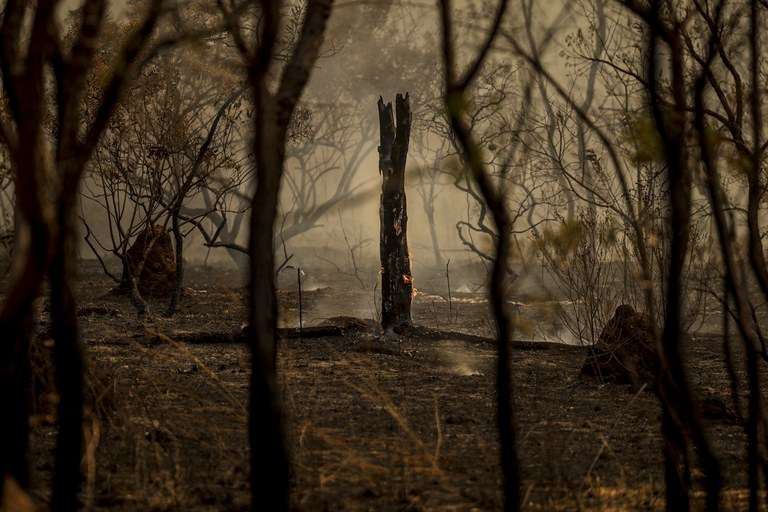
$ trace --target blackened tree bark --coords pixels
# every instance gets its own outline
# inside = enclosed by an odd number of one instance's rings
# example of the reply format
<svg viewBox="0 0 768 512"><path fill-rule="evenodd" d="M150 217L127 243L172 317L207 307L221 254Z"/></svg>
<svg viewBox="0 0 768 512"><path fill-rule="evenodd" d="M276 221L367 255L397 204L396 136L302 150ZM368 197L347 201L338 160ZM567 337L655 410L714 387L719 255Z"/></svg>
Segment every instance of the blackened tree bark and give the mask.
<svg viewBox="0 0 768 512"><path fill-rule="evenodd" d="M382 177L382 188L380 206L380 258L382 270L381 284L381 321L383 329L397 329L409 326L411 321L412 278L407 240L407 210L405 188L405 170L410 136L411 114L408 94L404 95L397 94L394 113L391 103L384 103L383 98L378 100L378 107L380 127L379 170Z"/></svg>

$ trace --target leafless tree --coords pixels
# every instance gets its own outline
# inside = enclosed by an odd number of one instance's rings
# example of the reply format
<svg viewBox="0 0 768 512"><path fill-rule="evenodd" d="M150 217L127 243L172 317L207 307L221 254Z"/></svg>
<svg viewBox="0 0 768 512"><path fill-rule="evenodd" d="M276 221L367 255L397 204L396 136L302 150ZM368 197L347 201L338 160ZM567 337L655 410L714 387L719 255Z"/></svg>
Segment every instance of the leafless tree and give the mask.
<svg viewBox="0 0 768 512"><path fill-rule="evenodd" d="M447 154L448 142L445 138L440 138L433 149L428 136L418 137L415 144L415 155L420 163L415 189L421 200L422 206L428 225L433 256L435 265L440 268L444 266L442 252L437 232L436 216L437 206L436 201L446 185L440 181L448 174L441 169L448 164L450 158Z"/></svg>
<svg viewBox="0 0 768 512"><path fill-rule="evenodd" d="M251 483L254 503L267 510L288 510L289 480L289 463L282 431L282 413L276 385L276 357L277 303L275 293L274 227L277 216L281 181L283 177L289 126L312 70L319 56L333 0L308 0L303 21L295 44L273 90L269 72L273 64L281 15L279 3L264 0L253 6L258 10L260 31L256 35L256 44L251 43L243 29L242 18L236 16L233 3L221 0L219 4L230 34L248 69L248 77L253 96L254 114L253 152L256 171L256 188L252 198L249 247L250 265L249 344L251 351L251 380L249 422L249 439L251 451Z"/></svg>
<svg viewBox="0 0 768 512"><path fill-rule="evenodd" d="M7 342L2 344L2 407L7 419L1 426L0 469L25 487L28 483L27 461L28 431L26 384L29 373L28 349L33 300L39 295L44 275L50 279L52 333L55 341L56 382L60 396L58 419L59 423L52 501L53 510L76 510L80 480L81 442L83 410L83 358L71 280L73 273L73 249L78 191L86 165L114 111L128 78L134 73L141 56L151 52L147 45L163 9L163 1L149 2L145 16L121 46L112 64L104 70L105 85L93 110L84 108L88 74L92 71L96 58L97 38L105 22L107 1L93 0L84 3L70 47L63 41L56 14L59 1L28 2L7 0L2 13L0 67L4 95L7 99L8 113L0 124L0 135L9 152L14 175L17 211L29 240L15 255L18 267L0 313L0 326ZM48 197L41 193L46 189L54 191ZM53 81L46 82L49 71Z"/></svg>
<svg viewBox="0 0 768 512"><path fill-rule="evenodd" d="M123 270L119 284L137 293L132 267L142 262L128 262L127 250L137 235L154 225L168 226L173 236L176 255L176 285L168 310L169 315L175 313L181 294L184 270L184 238L211 212L223 207L220 196L238 185L242 171L235 130L242 112L243 87L234 76L225 82L220 72L214 80L188 63L201 57L180 51L163 55L146 68L132 86L123 105L118 110L94 156L91 173L83 197L104 211L109 236L106 245L89 225L85 215L87 241L98 258L100 250L106 249L123 261ZM193 208L202 191L216 198L209 207ZM226 82L230 87L229 91L220 89Z"/></svg>
<svg viewBox="0 0 768 512"><path fill-rule="evenodd" d="M502 0L499 4L491 25L480 46L479 50L463 73L459 74L456 68L456 54L454 48L451 1L441 0L440 7L444 77L445 105L453 131L473 179L477 182L484 200L492 214L498 233L490 287L490 299L497 328L497 359L496 382L498 399L497 416L501 448L501 464L504 486L504 510L520 510L520 474L512 412L512 389L510 361L511 324L506 305L507 256L509 248L511 220L504 197L504 191L495 186L487 167L483 161L481 150L475 142L467 117L466 105L468 88L481 69L501 26L508 2Z"/></svg>

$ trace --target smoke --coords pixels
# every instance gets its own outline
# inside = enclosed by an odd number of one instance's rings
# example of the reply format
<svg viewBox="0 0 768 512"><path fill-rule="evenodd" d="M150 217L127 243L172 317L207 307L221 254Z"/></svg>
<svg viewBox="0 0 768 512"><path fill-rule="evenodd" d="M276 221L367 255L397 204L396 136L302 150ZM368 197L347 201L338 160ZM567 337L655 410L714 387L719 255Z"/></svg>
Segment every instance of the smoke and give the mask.
<svg viewBox="0 0 768 512"><path fill-rule="evenodd" d="M450 373L462 377L479 376L484 375L490 372L493 364L493 354L487 354L481 351L475 350L470 350L465 343L461 342L445 340L438 343L437 346L438 362Z"/></svg>

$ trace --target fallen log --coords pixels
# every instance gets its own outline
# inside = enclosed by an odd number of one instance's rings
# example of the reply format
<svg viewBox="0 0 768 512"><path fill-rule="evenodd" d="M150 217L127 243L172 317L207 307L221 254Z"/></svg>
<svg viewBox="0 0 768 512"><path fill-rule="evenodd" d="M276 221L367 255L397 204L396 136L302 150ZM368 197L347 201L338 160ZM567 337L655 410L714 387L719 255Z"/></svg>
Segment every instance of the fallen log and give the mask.
<svg viewBox="0 0 768 512"><path fill-rule="evenodd" d="M287 340L303 339L308 340L330 337L341 337L365 334L375 336L382 336L381 332L371 320L351 319L339 316L337 324L331 323L301 328L278 328L278 339ZM136 335L135 338L143 338L142 343L152 345L161 344L170 339L175 342L190 344L233 344L246 343L247 339L246 329L233 332L177 332L165 334L147 330L143 335ZM485 344L495 346L496 340L492 338L455 331L440 330L422 326L411 326L400 331L401 338L415 338L434 341L445 340L463 341L469 343ZM587 351L586 347L553 342L513 340L510 347L514 350L533 351L559 349L570 349L576 352Z"/></svg>

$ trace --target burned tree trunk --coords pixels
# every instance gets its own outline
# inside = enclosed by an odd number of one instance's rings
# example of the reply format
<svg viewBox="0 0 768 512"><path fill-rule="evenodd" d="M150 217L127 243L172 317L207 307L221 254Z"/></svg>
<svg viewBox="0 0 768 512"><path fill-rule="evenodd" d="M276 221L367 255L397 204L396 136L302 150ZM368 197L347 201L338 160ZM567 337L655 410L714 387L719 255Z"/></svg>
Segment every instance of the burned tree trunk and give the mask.
<svg viewBox="0 0 768 512"><path fill-rule="evenodd" d="M382 176L382 190L380 204L380 258L382 270L381 284L381 321L383 329L400 328L411 324L411 313L412 279L407 241L407 213L405 189L405 169L410 135L411 115L408 95L397 94L394 114L391 102L386 104L381 97L378 102L380 128L379 169Z"/></svg>

